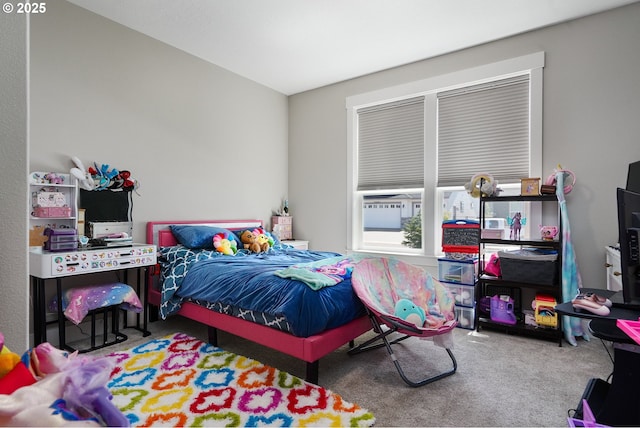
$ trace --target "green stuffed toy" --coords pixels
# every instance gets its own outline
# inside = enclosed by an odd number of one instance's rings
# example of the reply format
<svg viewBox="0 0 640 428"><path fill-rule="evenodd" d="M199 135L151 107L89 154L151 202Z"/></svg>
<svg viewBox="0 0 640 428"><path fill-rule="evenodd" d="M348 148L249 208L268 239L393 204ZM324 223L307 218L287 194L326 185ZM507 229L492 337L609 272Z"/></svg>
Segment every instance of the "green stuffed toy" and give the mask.
<svg viewBox="0 0 640 428"><path fill-rule="evenodd" d="M415 305L411 300L405 299L401 299L396 302L395 307L394 315L399 318L408 322L414 324L418 327L423 327L426 317L424 309L420 307Z"/></svg>

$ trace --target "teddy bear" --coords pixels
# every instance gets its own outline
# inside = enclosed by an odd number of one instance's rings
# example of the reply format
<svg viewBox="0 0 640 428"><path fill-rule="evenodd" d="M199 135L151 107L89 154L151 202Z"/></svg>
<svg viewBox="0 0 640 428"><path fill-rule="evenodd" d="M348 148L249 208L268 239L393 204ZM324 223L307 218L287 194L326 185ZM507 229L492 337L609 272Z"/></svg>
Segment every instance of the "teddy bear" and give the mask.
<svg viewBox="0 0 640 428"><path fill-rule="evenodd" d="M253 230L254 235L256 235L258 244L259 244L262 252L265 252L269 250L273 244L273 240L267 232L260 228L257 228Z"/></svg>
<svg viewBox="0 0 640 428"><path fill-rule="evenodd" d="M240 236L240 239L243 244L243 247L251 252L255 253L259 253L263 251L261 246L258 240L258 235L253 232L249 230L244 230Z"/></svg>

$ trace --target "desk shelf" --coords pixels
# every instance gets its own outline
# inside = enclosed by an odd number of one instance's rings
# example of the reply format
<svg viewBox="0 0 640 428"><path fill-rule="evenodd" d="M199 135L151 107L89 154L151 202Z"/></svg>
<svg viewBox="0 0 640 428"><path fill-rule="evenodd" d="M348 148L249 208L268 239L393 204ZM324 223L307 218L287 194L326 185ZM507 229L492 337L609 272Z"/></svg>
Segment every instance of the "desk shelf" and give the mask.
<svg viewBox="0 0 640 428"><path fill-rule="evenodd" d="M34 339L34 346L47 341L47 325L54 324L58 326L59 347L72 351L76 350L66 342L66 329L67 321L62 310L63 280L77 275L86 285L93 274L114 271L122 274L124 283L128 283L128 272L134 269L137 275L134 288L140 300L144 302L142 293L146 291L146 268L157 264L156 246L150 245L134 244L128 247L116 248L86 249L78 251L50 252L37 249L30 252L30 273L32 284ZM103 343L96 346L95 316L102 310L96 309L90 314L92 323L91 346L80 351L85 352L123 342L128 337L120 332L119 317L121 309L114 305L104 308ZM55 293L58 304L56 321L47 322L47 301L46 297L47 283L55 281ZM146 329L146 324L142 328L140 321L141 314L136 314L136 323L133 327L141 331L145 337L150 334ZM108 316L111 311L111 332L107 331ZM123 328L128 328L125 317ZM111 340L106 337L110 334L115 337Z"/></svg>
<svg viewBox="0 0 640 428"><path fill-rule="evenodd" d="M77 204L78 192L77 181L74 176L68 173L58 173L37 171L30 173L28 180L31 204L31 209L29 214L30 246L35 247L42 245L43 236L42 232L48 227L55 229L62 228L77 229L78 223L78 209ZM39 205L39 195L49 194L54 199L48 203L46 208ZM62 207L67 211L61 215L57 212L50 215L44 214L39 215L38 209L48 210L52 208L59 211ZM53 197L57 194L61 199Z"/></svg>

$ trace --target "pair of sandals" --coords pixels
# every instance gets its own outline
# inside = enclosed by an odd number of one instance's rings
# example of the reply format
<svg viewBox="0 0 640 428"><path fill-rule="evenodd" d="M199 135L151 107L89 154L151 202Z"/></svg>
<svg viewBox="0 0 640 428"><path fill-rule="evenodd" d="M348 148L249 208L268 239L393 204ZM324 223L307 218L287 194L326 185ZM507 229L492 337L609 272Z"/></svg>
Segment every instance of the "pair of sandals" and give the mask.
<svg viewBox="0 0 640 428"><path fill-rule="evenodd" d="M610 300L591 292L580 292L572 301L572 305L575 310L585 310L600 316L608 316L610 313L610 308L612 304Z"/></svg>

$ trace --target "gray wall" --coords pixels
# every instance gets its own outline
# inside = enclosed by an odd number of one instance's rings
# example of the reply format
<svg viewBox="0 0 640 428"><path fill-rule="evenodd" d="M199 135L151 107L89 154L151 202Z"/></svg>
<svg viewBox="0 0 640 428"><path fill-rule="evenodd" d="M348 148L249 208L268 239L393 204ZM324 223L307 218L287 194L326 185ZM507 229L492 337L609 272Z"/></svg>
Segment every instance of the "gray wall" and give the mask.
<svg viewBox="0 0 640 428"><path fill-rule="evenodd" d="M281 94L66 2L47 4L47 13L32 17L31 42L31 170L67 171L73 166L69 157L78 156L87 166L94 161L129 170L140 181L139 195L134 195L134 237L139 243L144 241L144 223L150 220L172 219L255 218L269 221L272 209L278 208L287 191L287 97Z"/></svg>
<svg viewBox="0 0 640 428"><path fill-rule="evenodd" d="M25 345L12 341L15 349L26 348L28 330L25 321L31 319L26 258L28 197L26 178L29 171L68 171L73 165L70 158L77 155L87 166L94 161L129 170L140 183L138 195L134 195L134 238L137 243L145 240L144 224L151 220L190 219L261 219L268 225L272 211L278 209L288 190L288 105L286 96L119 25L67 2L47 3L47 14L31 17L30 40L30 127L30 156L27 161L26 131L25 104L19 105L15 112L24 127L16 131L16 147L7 146L14 152L1 158L3 209L12 210L12 216L3 216L2 232L12 239L2 240L2 260L19 258L19 262L7 268L3 262L2 291L9 299L0 299L0 307L3 329L22 339ZM19 75L14 87L8 88L25 96L24 87L27 77L23 62L22 69L6 71ZM21 53L24 62L27 29L23 26ZM5 191L9 200L18 203L10 207L5 204ZM4 269L16 272L5 276ZM18 323L22 328L6 328ZM13 245L19 239L22 246ZM11 233L22 229L23 234Z"/></svg>
<svg viewBox="0 0 640 428"><path fill-rule="evenodd" d="M27 337L29 325L29 292L27 270L27 205L28 143L27 78L27 47L28 15L4 14L0 15L0 27L2 31L0 42L0 110L0 186L0 300L0 332L4 333L6 345L19 354L28 347Z"/></svg>
<svg viewBox="0 0 640 428"><path fill-rule="evenodd" d="M345 97L540 51L545 51L543 138L543 170L546 178L558 163L577 175L577 186L567 197L572 236L584 285L596 288L605 288L604 247L617 241L617 228L615 188L624 187L628 163L640 159L640 104L640 4L636 3L622 8L389 70L292 96L289 100L289 192L295 214L296 236L311 240L314 248L345 251L347 239L346 139L347 135L345 105ZM432 259L430 267L436 266Z"/></svg>

